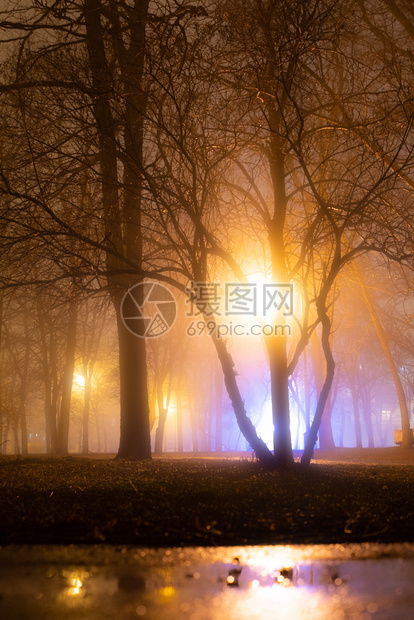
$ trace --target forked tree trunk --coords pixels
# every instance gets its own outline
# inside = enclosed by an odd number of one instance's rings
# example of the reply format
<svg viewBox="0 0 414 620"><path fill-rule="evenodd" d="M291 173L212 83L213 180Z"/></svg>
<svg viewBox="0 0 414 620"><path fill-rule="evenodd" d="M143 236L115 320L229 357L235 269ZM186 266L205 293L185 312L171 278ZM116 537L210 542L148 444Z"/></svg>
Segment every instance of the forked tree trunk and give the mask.
<svg viewBox="0 0 414 620"><path fill-rule="evenodd" d="M258 437L256 430L250 419L248 417L237 384L233 361L227 350L224 342L213 334L212 339L216 349L222 368L224 377L224 381L229 397L231 401L238 425L243 435L248 443L254 451L258 459L269 467L273 467L275 463L274 457L262 439Z"/></svg>

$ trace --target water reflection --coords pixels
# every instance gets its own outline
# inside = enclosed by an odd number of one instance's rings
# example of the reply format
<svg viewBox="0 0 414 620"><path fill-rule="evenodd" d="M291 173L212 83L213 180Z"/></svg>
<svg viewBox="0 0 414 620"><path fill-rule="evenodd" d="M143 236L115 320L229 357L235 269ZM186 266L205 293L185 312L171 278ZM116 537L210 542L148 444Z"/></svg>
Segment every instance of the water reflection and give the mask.
<svg viewBox="0 0 414 620"><path fill-rule="evenodd" d="M57 620L69 617L92 620L104 617L117 619L141 617L166 620L180 618L191 620L251 619L268 617L295 620L349 619L388 618L410 618L414 600L411 587L414 577L414 546L351 545L315 547L260 547L238 548L146 550L104 548L64 549L65 561L60 560L62 549L26 549L26 555L12 554L10 549L0 549L0 616L9 619L42 617Z"/></svg>

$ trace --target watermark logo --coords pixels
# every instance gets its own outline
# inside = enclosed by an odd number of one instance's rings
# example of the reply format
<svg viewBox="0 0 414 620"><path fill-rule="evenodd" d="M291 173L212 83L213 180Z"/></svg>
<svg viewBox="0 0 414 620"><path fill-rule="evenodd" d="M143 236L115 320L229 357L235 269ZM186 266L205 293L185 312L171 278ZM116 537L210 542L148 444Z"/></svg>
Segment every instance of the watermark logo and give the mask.
<svg viewBox="0 0 414 620"><path fill-rule="evenodd" d="M287 317L293 316L294 294L293 283L252 283L248 282L218 283L191 281L186 289L188 298L186 300L187 309L186 316L194 318L187 327L186 334L191 337L206 334L220 338L231 336L272 336L287 337L292 334L292 327L287 322ZM240 322L232 321L238 317ZM261 322L254 322L254 317Z"/></svg>
<svg viewBox="0 0 414 620"><path fill-rule="evenodd" d="M175 321L177 314L177 308L175 298L167 287L157 282L152 281L137 284L128 290L122 299L120 311L122 320L126 328L135 335L141 338L156 338L163 335L170 330Z"/></svg>
<svg viewBox="0 0 414 620"><path fill-rule="evenodd" d="M216 283L191 281L186 288L186 318L191 317L197 320L190 320L186 330L188 336L214 335L218 338L230 336L290 336L292 332L291 326L286 321L286 317L293 316L293 284L253 283ZM174 296L166 286L154 281L147 281L135 285L126 292L121 303L121 318L126 328L135 335L141 338L156 338L165 334L172 328L177 316L177 305ZM233 322L234 317L239 317L240 323ZM251 322L254 316L260 323ZM276 323L276 319L281 319L281 323Z"/></svg>
<svg viewBox="0 0 414 620"><path fill-rule="evenodd" d="M268 317L277 313L281 316L287 317L293 315L293 284L271 283L260 284L252 283L225 283L223 296L220 283L192 282L186 289L188 297L186 302L189 306L186 316L196 316L202 314L207 317L214 316L223 316L227 317L238 316Z"/></svg>

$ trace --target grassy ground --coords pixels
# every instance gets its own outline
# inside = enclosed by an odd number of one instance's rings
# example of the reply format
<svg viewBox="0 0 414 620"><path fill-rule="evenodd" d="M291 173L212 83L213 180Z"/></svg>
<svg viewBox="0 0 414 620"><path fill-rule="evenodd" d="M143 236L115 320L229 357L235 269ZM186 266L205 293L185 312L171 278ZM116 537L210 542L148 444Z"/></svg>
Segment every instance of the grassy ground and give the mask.
<svg viewBox="0 0 414 620"><path fill-rule="evenodd" d="M122 462L101 458L68 457L63 459L40 457L24 458L0 457L0 544L21 543L113 543L157 546L356 542L361 541L414 542L414 458L411 450L404 458L398 448L375 454L364 464L355 464L359 454L347 452L340 462L332 462L332 455L316 455L320 460L305 469L295 466L292 470L271 472L262 469L257 463L232 459L156 459L147 463Z"/></svg>

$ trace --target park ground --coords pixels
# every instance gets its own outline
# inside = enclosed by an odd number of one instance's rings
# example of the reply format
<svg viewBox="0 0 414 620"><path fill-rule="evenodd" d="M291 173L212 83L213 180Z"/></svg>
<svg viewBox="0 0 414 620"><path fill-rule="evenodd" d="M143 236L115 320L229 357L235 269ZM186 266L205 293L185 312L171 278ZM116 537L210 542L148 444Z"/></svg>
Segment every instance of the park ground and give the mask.
<svg viewBox="0 0 414 620"><path fill-rule="evenodd" d="M130 544L148 547L334 543L355 542L414 542L414 451L397 448L378 449L338 449L331 452L315 451L315 459L307 469L297 464L291 469L268 471L252 460L249 454L181 456L166 455L147 462L118 461L106 456L52 458L44 456L15 457L0 456L0 545L17 544Z"/></svg>

